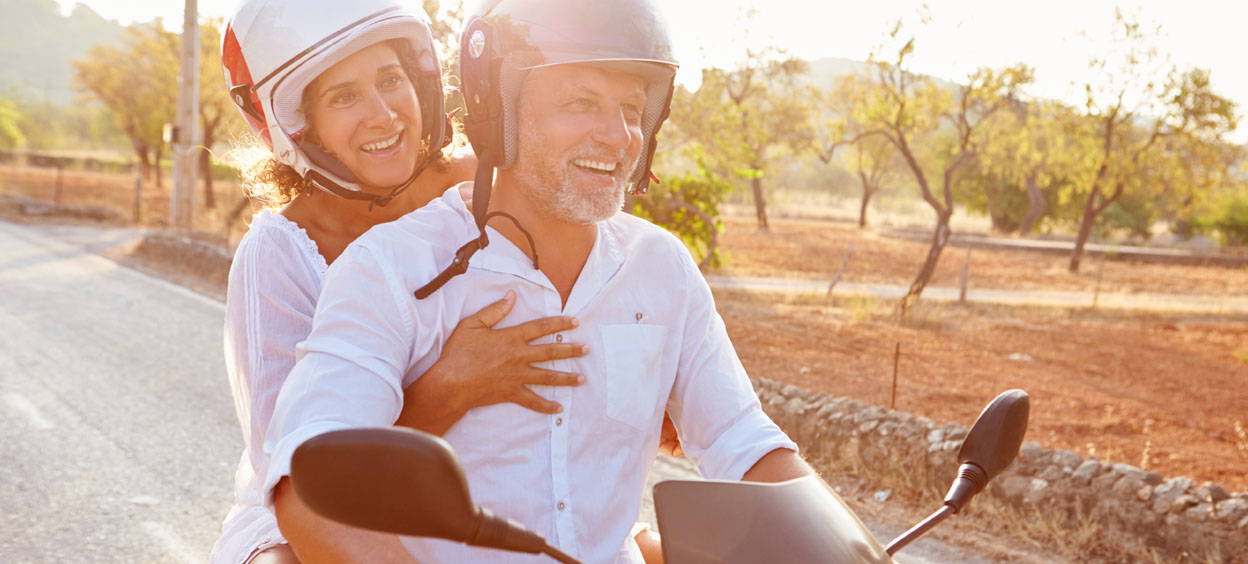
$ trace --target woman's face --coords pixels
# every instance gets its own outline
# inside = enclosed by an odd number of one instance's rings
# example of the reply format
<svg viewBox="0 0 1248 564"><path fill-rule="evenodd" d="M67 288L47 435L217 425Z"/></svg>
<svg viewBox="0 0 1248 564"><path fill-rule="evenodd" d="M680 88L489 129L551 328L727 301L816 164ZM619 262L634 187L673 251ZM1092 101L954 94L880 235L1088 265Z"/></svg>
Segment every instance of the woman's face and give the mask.
<svg viewBox="0 0 1248 564"><path fill-rule="evenodd" d="M357 51L321 74L309 88L313 89L311 98L307 100L310 125L324 147L354 173L362 187L379 191L405 182L414 170L419 156L423 130L420 105L415 86L404 71L395 50L387 43L378 43Z"/></svg>

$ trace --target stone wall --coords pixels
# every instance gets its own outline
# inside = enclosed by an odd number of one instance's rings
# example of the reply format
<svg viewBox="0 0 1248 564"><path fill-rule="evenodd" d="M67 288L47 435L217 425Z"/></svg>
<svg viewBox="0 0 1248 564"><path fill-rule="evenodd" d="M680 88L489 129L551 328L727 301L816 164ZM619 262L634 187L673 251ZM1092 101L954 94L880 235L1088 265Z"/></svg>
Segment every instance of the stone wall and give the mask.
<svg viewBox="0 0 1248 564"><path fill-rule="evenodd" d="M1197 484L1185 477L1169 478L1122 463L1103 463L1092 457L1085 460L1072 452L1042 448L1038 443L1025 442L1014 465L994 480L985 494L1026 513L1039 510L1044 517L1073 523L1090 519L1123 548L1142 552L1151 550L1172 561L1203 561L1248 564L1248 492L1232 493L1213 483ZM805 456L817 465L822 461L836 469L855 471L875 484L943 495L956 474L958 450L969 429L959 424L938 425L930 420L849 399L804 391L791 385L756 378L755 385L765 410L801 447Z"/></svg>

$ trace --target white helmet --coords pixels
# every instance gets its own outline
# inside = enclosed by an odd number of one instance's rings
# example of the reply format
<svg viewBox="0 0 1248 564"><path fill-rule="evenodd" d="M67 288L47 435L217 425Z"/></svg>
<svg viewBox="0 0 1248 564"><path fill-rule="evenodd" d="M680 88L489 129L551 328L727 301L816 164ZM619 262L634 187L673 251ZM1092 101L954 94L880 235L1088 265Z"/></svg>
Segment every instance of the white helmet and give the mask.
<svg viewBox="0 0 1248 564"><path fill-rule="evenodd" d="M307 120L301 108L303 90L325 70L364 47L389 39L405 39L410 42L422 77L411 77L417 88L422 110L423 134L431 151L413 172L406 186L430 163L449 140L450 128L444 111L440 64L434 46L428 17L420 7L406 5L399 0L245 0L228 23L222 38L222 62L230 95L256 134L266 143L280 162L290 166L312 185L344 198L370 200L383 205L403 186L396 186L388 198L363 193L353 173L320 146L306 141Z"/></svg>

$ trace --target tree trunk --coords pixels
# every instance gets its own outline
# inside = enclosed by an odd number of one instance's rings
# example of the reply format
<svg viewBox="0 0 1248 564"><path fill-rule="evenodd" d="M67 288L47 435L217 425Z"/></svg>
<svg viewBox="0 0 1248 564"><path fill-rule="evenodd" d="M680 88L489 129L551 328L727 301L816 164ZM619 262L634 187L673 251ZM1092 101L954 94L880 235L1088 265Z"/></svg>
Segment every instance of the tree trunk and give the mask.
<svg viewBox="0 0 1248 564"><path fill-rule="evenodd" d="M903 317L918 302L924 289L934 274L941 255L950 238L951 232L949 225L951 213L947 212L943 213L937 211L937 225L934 231L931 245L926 259L921 269L898 305L899 314Z"/></svg>
<svg viewBox="0 0 1248 564"><path fill-rule="evenodd" d="M872 187L865 174L860 171L859 174L863 189L861 201L858 225L859 229L864 229L867 224L867 214L870 201L876 189Z"/></svg>
<svg viewBox="0 0 1248 564"><path fill-rule="evenodd" d="M769 230L769 226L766 211L766 206L762 188L761 178L755 176L751 181L758 223L758 227L764 231Z"/></svg>
<svg viewBox="0 0 1248 564"><path fill-rule="evenodd" d="M163 172L161 163L163 152L161 148L157 146L154 150L155 184L158 189L163 188Z"/></svg>
<svg viewBox="0 0 1248 564"><path fill-rule="evenodd" d="M139 173L145 180L149 181L152 179L149 150L146 144L136 139L132 139L132 145L139 160Z"/></svg>
<svg viewBox="0 0 1248 564"><path fill-rule="evenodd" d="M1034 227L1037 222L1047 209L1047 203L1037 186L1034 173L1026 178L1026 187L1029 200L1029 205L1027 213L1019 229L1020 235L1028 235Z"/></svg>
<svg viewBox="0 0 1248 564"><path fill-rule="evenodd" d="M1095 201L1100 194L1100 189L1098 185L1089 195L1086 201L1084 210L1068 269L1072 273L1078 273L1085 245L1090 235L1097 216L1099 215Z"/></svg>
<svg viewBox="0 0 1248 564"><path fill-rule="evenodd" d="M200 159L201 175L203 176L204 196L204 203L205 209L215 209L215 199L213 189L213 178L211 165L210 150L214 142L214 131L220 120L219 117L210 121L206 119L202 120L203 126L203 147L200 151Z"/></svg>

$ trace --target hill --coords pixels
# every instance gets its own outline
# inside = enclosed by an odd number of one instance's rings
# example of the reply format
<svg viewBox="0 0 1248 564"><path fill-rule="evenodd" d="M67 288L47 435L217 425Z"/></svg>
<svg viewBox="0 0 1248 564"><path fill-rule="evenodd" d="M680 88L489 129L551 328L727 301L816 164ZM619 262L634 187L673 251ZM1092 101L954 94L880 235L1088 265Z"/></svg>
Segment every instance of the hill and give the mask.
<svg viewBox="0 0 1248 564"><path fill-rule="evenodd" d="M83 58L91 47L98 44L118 45L123 26L114 21L107 20L85 5L77 4L68 16L63 15L55 0L4 0L0 5L0 93L13 93L23 98L43 100L57 104L70 104L75 94L71 87L72 68L71 61Z"/></svg>

